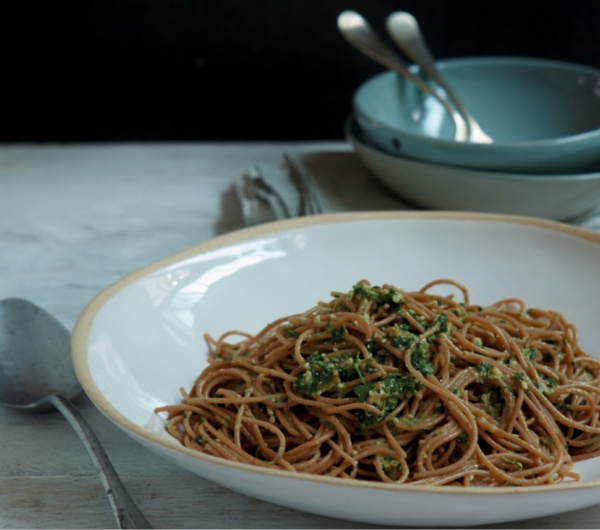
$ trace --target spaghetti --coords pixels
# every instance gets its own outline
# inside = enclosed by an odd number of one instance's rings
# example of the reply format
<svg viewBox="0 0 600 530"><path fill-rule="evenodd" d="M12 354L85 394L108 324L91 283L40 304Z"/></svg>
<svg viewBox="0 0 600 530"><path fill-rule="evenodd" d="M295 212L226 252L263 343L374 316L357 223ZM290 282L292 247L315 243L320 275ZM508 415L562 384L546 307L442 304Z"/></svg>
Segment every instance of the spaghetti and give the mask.
<svg viewBox="0 0 600 530"><path fill-rule="evenodd" d="M206 336L212 358L189 392L182 391L182 402L156 409L168 413L167 431L186 447L229 460L297 472L376 481L430 485L497 486L549 484L578 478L572 462L600 455L600 361L580 350L576 328L557 312L527 308L520 299L504 299L486 308L470 303L467 289L453 280L435 280L416 292L405 292L391 285L372 286L366 281L358 282L348 293L334 292L329 302L321 302L304 313L281 318L254 335L230 330L218 339ZM461 291L463 300L434 294L431 288L444 283Z"/></svg>

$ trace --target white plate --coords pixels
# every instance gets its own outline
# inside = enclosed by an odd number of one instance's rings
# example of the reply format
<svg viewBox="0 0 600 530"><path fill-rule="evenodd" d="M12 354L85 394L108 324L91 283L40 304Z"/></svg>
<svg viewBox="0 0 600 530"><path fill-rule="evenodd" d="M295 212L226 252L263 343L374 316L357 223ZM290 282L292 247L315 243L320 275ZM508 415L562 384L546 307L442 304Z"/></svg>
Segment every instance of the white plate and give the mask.
<svg viewBox="0 0 600 530"><path fill-rule="evenodd" d="M496 489L394 485L302 475L232 463L185 449L163 431L163 421L152 412L156 406L179 401L179 387L189 388L205 364L204 332L215 335L232 328L255 332L274 318L309 308L318 300L328 299L331 290L346 290L363 277L377 284L388 282L407 290L417 289L430 280L447 276L468 285L472 300L484 304L510 296L522 297L528 305L557 309L579 326L581 346L592 355L600 356L600 327L597 322L600 296L600 234L557 223L528 218L437 212L404 212L400 213L332 214L269 224L221 236L132 273L94 298L80 316L73 334L73 361L80 381L97 408L140 444L186 469L240 493L308 512L365 523L411 526L469 526L541 517L600 503L600 458L576 464L583 481L550 486Z"/></svg>

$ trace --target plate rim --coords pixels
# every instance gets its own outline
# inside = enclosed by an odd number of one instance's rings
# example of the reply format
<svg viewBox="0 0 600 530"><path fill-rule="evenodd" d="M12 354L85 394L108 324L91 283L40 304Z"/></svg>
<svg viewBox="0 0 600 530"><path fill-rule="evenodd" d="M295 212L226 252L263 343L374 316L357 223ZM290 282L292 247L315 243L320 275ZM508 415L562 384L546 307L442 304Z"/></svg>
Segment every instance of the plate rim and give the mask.
<svg viewBox="0 0 600 530"><path fill-rule="evenodd" d="M578 489L600 488L600 479L535 486L493 488L467 488L460 486L430 486L373 482L315 475L304 473L293 474L288 471L261 467L227 460L186 448L145 430L130 420L109 403L95 384L87 362L88 357L87 340L97 313L115 296L139 280L174 264L201 254L258 237L300 228L358 221L437 220L490 222L522 225L540 228L572 236L600 246L600 232L556 221L533 217L499 214L447 211L375 211L371 212L355 212L329 213L275 221L236 230L208 239L154 261L127 274L96 294L88 303L77 318L71 337L71 353L74 369L83 389L96 408L117 426L143 440L213 465L224 466L247 472L275 477L334 485L340 487L366 488L393 492L430 493L445 495L508 495Z"/></svg>

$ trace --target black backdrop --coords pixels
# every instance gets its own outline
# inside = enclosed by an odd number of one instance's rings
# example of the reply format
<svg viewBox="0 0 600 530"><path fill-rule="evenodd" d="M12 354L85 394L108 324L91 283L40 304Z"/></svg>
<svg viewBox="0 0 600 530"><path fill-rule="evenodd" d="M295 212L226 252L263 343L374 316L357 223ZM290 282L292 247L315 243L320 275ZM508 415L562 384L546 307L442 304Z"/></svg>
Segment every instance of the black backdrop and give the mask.
<svg viewBox="0 0 600 530"><path fill-rule="evenodd" d="M344 9L357 9L382 33L386 14L398 9L410 10L418 19L434 53L439 58L474 55L506 55L537 56L577 62L600 68L600 0L218 0L6 0L0 8L0 31L3 107L0 123L0 142L210 140L281 140L342 138L342 125L350 110L352 93L361 81L382 70L348 45L336 31L336 15Z"/></svg>

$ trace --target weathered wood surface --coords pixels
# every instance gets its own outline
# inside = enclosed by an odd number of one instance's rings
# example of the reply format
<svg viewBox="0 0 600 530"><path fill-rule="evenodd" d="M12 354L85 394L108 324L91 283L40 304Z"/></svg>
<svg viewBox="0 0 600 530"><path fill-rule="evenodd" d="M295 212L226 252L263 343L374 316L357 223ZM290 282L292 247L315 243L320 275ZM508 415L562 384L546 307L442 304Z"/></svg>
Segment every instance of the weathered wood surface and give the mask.
<svg viewBox="0 0 600 530"><path fill-rule="evenodd" d="M46 308L71 329L84 306L98 292L126 274L146 264L243 224L232 190L233 181L254 162L279 162L282 152L297 145L281 144L161 144L151 145L61 146L7 146L0 148L0 298L15 296L26 298ZM0 528L115 528L115 521L94 466L79 439L58 413L25 414L0 407ZM159 459L132 441L98 412L84 395L75 401L98 435L130 493L155 528L351 528L363 526L306 514L238 495ZM600 505L586 510L518 524L518 528L598 528L600 524ZM516 525L496 525L489 528L510 528Z"/></svg>

